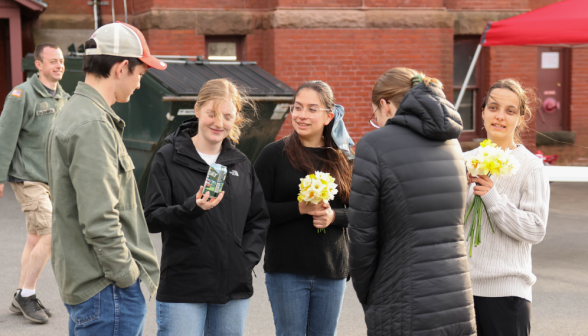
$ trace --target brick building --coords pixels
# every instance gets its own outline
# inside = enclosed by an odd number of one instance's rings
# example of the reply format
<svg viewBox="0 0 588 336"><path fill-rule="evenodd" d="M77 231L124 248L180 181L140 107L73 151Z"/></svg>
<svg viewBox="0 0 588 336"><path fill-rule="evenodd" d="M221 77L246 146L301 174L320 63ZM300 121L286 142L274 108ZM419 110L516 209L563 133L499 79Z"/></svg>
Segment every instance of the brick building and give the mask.
<svg viewBox="0 0 588 336"><path fill-rule="evenodd" d="M128 21L143 31L154 55L202 55L206 58L256 61L258 65L295 89L306 80L320 79L332 85L337 102L346 107L346 123L353 139L357 140L372 129L368 122L372 112L369 97L374 81L387 69L398 66L415 68L444 82L446 94L451 101L462 85L469 63L486 23L503 19L554 3L559 0L200 0L111 0L101 6L98 18L103 23L112 22L113 3L116 20L124 21L126 5ZM484 92L496 80L509 77L519 78L527 86L538 88L541 98L555 98L561 107L547 112L540 107L531 125L555 138L588 145L588 49L567 50L531 47L485 47L460 109L466 130L460 138L464 148L474 147L473 139L484 138L479 110ZM60 44L64 49L73 42L79 45L89 37L95 26L95 12L87 0L45 0L47 8L34 25L33 36L36 43L51 41ZM534 131L524 136L525 145L531 150L541 149L546 154L560 154L559 164L588 164L588 150L566 145L555 145L551 141L537 140ZM557 71L546 72L542 60L543 53L558 53ZM293 130L286 121L277 138L283 137Z"/></svg>

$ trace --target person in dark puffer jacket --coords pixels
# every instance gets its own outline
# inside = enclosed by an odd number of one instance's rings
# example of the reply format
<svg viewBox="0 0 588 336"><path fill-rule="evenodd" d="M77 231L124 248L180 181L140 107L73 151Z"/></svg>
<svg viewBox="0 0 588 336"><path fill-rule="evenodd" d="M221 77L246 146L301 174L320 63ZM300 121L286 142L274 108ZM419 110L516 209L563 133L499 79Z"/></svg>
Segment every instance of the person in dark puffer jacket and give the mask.
<svg viewBox="0 0 588 336"><path fill-rule="evenodd" d="M369 121L379 129L365 135L358 145L353 175L349 214L350 256L350 271L356 293L363 306L369 335L440 335L455 336L476 334L474 307L464 236L463 222L467 190L466 170L462 151L457 139L462 130L461 118L451 103L446 100L439 81L407 68L393 68L379 78L372 91L372 101L375 120Z"/></svg>

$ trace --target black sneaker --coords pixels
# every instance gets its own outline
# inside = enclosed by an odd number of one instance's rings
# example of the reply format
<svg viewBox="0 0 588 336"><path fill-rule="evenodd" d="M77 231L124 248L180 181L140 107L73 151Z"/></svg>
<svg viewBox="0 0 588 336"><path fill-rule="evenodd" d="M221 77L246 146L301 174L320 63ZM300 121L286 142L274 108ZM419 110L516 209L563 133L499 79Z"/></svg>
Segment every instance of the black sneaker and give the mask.
<svg viewBox="0 0 588 336"><path fill-rule="evenodd" d="M14 301L15 306L23 313L24 317L33 322L38 323L47 323L49 318L40 302L36 297L36 294L29 297L22 297L19 292Z"/></svg>
<svg viewBox="0 0 588 336"><path fill-rule="evenodd" d="M21 314L23 312L17 307L16 302L16 298L18 291L18 289L14 294L13 299L9 308L10 311L17 314ZM47 315L48 317L52 317L52 313L50 309L45 308L43 304L41 303L40 299L37 299L39 304L43 309Z"/></svg>

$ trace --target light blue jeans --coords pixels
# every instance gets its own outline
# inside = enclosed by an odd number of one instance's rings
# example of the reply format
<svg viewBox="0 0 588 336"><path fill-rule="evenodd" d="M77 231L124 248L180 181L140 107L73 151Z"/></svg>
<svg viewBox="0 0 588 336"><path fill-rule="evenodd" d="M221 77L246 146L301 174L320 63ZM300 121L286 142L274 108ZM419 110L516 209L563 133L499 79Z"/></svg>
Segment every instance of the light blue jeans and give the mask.
<svg viewBox="0 0 588 336"><path fill-rule="evenodd" d="M156 321L158 325L158 336L187 336L191 335L198 336L240 336L244 335L249 299L233 300L225 304L191 303L172 303L156 301Z"/></svg>
<svg viewBox="0 0 588 336"><path fill-rule="evenodd" d="M126 288L117 287L112 284L88 300L78 305L71 305L65 304L70 317L69 322L69 336L93 336L97 335L130 336L138 336L142 335L147 311L145 300L140 288L140 283L138 280L136 283Z"/></svg>
<svg viewBox="0 0 588 336"><path fill-rule="evenodd" d="M266 273L266 285L273 313L277 336L329 336L336 335L336 331L346 285L346 279L332 279L303 275L280 273Z"/></svg>

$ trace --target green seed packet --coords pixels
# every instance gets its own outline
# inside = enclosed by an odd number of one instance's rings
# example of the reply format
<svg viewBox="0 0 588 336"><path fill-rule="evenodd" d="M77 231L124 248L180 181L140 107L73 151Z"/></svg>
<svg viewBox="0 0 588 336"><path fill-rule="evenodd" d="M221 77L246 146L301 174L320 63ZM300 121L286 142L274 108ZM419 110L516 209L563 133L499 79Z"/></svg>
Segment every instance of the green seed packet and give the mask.
<svg viewBox="0 0 588 336"><path fill-rule="evenodd" d="M206 194L206 192L210 192L210 198L216 198L221 192L223 187L227 172L227 167L216 163L211 165L207 174L204 187L203 194Z"/></svg>

